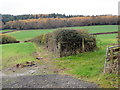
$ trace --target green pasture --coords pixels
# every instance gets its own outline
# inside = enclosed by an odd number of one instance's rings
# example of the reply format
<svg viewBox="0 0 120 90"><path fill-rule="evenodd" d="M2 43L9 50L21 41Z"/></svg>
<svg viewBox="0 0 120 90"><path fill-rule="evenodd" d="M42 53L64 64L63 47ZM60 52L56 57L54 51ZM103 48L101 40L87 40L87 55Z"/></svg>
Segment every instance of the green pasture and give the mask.
<svg viewBox="0 0 120 90"><path fill-rule="evenodd" d="M96 36L97 42L98 43L100 43L97 45L102 47L103 46L109 46L111 44L118 43L117 38L115 38L119 35L117 34L105 34L103 35L98 35Z"/></svg>
<svg viewBox="0 0 120 90"><path fill-rule="evenodd" d="M47 32L51 32L55 29L46 29L42 30L23 30L9 33L6 33L15 37L16 37L17 40L22 41L28 40L33 38L39 35L49 33Z"/></svg>
<svg viewBox="0 0 120 90"><path fill-rule="evenodd" d="M2 67L4 68L11 67L11 66L19 63L23 63L27 61L34 61L35 59L33 55L33 54L36 50L33 43L17 43L13 44L8 44L0 45L1 48L2 46Z"/></svg>
<svg viewBox="0 0 120 90"><path fill-rule="evenodd" d="M8 33L8 34L13 36L16 37L17 40L22 41L28 40L42 34L47 34L45 33L51 32L57 29L39 29L37 30L23 30L15 32ZM100 25L96 26L87 26L73 27L69 27L66 29L70 29L68 28L73 29L84 29L88 31L90 33L94 33L109 32L118 31L118 26L116 25Z"/></svg>
<svg viewBox="0 0 120 90"><path fill-rule="evenodd" d="M75 27L68 27L71 29L84 29L88 31L90 33L96 33L109 32L118 31L118 25L98 25L94 26L89 26Z"/></svg>
<svg viewBox="0 0 120 90"><path fill-rule="evenodd" d="M10 30L0 30L0 34L2 32L12 31Z"/></svg>

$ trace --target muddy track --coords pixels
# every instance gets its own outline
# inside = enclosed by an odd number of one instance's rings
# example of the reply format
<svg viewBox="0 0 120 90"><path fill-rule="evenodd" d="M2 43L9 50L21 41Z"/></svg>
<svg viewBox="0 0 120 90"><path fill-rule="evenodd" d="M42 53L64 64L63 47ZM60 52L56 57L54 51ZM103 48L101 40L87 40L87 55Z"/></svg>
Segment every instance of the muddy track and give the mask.
<svg viewBox="0 0 120 90"><path fill-rule="evenodd" d="M42 50L42 53L37 52L35 53L36 57L41 57L41 59L36 61L36 64L34 66L30 67L20 68L18 69L14 67L13 68L9 68L3 71L2 74L2 82L3 88L96 88L99 86L97 85L96 84L84 81L71 77L73 76L65 75L61 75L60 72L64 70L62 69L56 68L54 64L54 60L51 59L53 59L52 56L51 56L45 51L44 53ZM66 70L68 69L63 69Z"/></svg>
<svg viewBox="0 0 120 90"><path fill-rule="evenodd" d="M51 67L52 66L44 65L40 65L42 66L37 66L36 68L36 66L29 68L24 68L19 71L12 73L6 73L8 74L2 73L2 84L3 88L96 88L99 86L93 83L88 82L80 80L77 79L72 77L73 76L65 75L60 75L59 73L55 73L54 70L50 69Z"/></svg>

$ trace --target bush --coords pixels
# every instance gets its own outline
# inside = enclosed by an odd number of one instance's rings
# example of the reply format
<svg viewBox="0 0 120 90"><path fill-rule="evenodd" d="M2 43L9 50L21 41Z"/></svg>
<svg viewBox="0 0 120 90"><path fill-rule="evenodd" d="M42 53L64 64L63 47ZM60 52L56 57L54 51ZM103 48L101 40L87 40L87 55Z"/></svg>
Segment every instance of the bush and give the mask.
<svg viewBox="0 0 120 90"><path fill-rule="evenodd" d="M86 32L84 31L86 30L74 30L64 29L61 29L57 30L53 32L46 34L47 35L42 35L37 37L32 41L34 41L40 44L45 46L48 50L53 52L61 57L66 56L72 55L80 53L87 51L91 51L95 49L96 47L96 40L94 36L88 34L90 33Z"/></svg>
<svg viewBox="0 0 120 90"><path fill-rule="evenodd" d="M37 43L39 45L43 45L47 42L46 41L47 34L43 34L43 35L38 36L32 39L31 41Z"/></svg>
<svg viewBox="0 0 120 90"><path fill-rule="evenodd" d="M17 42L15 37L8 35L4 34L0 34L0 44L13 43Z"/></svg>

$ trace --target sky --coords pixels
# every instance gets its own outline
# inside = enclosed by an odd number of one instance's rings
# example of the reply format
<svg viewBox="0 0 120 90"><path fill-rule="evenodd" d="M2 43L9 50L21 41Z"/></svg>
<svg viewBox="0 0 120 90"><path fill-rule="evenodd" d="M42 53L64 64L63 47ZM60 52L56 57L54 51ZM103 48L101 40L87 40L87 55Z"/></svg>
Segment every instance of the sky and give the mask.
<svg viewBox="0 0 120 90"><path fill-rule="evenodd" d="M119 0L0 0L0 13L3 14L11 14L15 15L28 14L47 14L56 13L70 15L98 15L109 14L118 15L118 4Z"/></svg>

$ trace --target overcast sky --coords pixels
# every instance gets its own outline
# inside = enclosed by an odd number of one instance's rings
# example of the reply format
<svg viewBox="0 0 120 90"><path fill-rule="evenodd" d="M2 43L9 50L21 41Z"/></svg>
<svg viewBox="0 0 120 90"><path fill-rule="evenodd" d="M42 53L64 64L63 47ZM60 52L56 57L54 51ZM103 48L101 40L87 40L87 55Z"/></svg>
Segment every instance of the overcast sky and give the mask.
<svg viewBox="0 0 120 90"><path fill-rule="evenodd" d="M79 14L80 15L95 15L110 14L117 15L118 13L118 1L120 0L0 0L0 13L3 14L12 14L16 15L27 14L44 14L57 13L70 15L69 14L75 15Z"/></svg>

